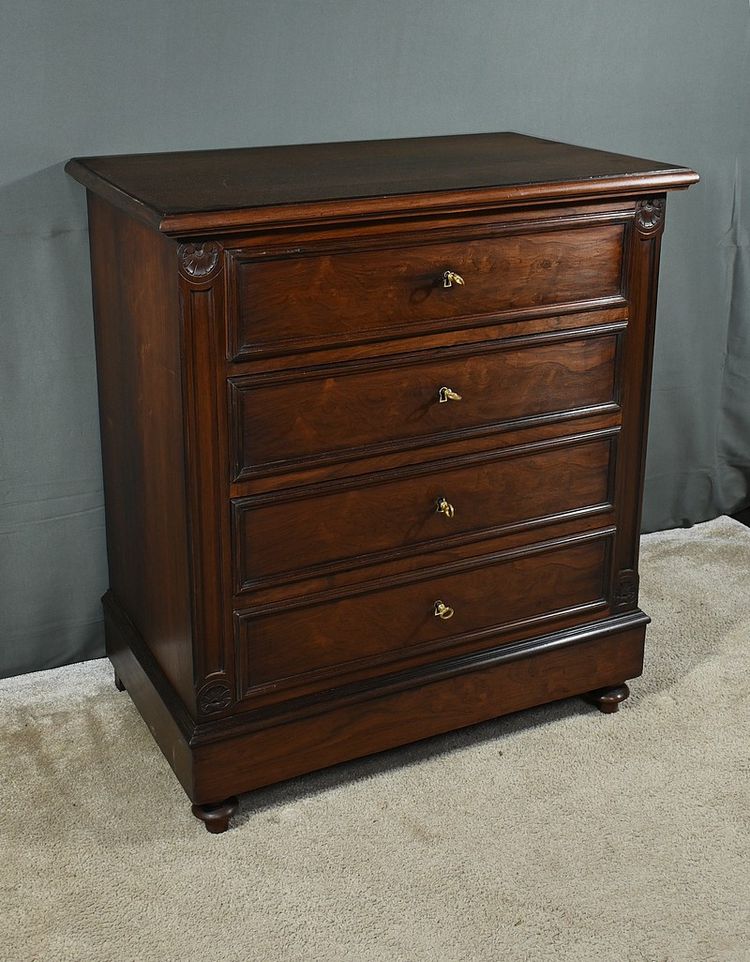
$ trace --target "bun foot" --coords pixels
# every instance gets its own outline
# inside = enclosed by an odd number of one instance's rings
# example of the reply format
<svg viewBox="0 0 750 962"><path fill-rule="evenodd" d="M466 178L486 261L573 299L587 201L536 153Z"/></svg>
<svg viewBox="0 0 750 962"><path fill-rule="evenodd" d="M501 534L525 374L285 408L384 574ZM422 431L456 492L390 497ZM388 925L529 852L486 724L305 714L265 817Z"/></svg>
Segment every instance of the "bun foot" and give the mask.
<svg viewBox="0 0 750 962"><path fill-rule="evenodd" d="M115 672L114 678L114 682L115 686L118 691L122 692L126 690L124 685L119 676Z"/></svg>
<svg viewBox="0 0 750 962"><path fill-rule="evenodd" d="M235 814L238 807L238 800L236 796L232 796L224 801L216 804L198 805L192 804L192 812L195 817L204 822L207 831L214 834L219 834L227 831L231 817Z"/></svg>
<svg viewBox="0 0 750 962"><path fill-rule="evenodd" d="M630 694L629 687L624 683L621 685L599 689L584 696L586 700L595 705L603 713L613 713L618 711L620 703L624 701Z"/></svg>

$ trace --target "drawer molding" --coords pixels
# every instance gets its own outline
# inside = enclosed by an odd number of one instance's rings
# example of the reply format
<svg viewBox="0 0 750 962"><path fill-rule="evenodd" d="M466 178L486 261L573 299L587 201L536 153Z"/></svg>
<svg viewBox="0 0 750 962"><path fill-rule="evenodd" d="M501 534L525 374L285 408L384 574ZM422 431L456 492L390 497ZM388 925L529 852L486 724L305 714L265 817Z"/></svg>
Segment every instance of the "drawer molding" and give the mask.
<svg viewBox="0 0 750 962"><path fill-rule="evenodd" d="M359 680L371 679L373 669L392 671L404 657L403 652L395 650L353 660L278 678L266 683L242 686L249 658L243 649L248 646L239 644L237 653L239 690L237 696L239 701L263 700L264 696L288 698L288 692L296 689L310 687L315 689L332 677L339 679L344 686ZM550 622L561 623L584 617L588 620L599 617L610 609L603 591L602 597L585 603L556 609L534 616L453 635L408 648L408 659L417 659L497 637L499 641L498 645L464 657L503 647L502 638L514 632L530 632L538 627L542 632ZM525 639L517 643L523 646Z"/></svg>
<svg viewBox="0 0 750 962"><path fill-rule="evenodd" d="M485 567L499 562L517 560L525 557L571 546L580 543L615 537L616 525L608 526L561 537L505 549L482 555L445 561L422 568L417 572L411 571L359 582L354 585L316 592L299 597L293 597L258 605L248 604L234 611L234 618L262 616L290 610L318 605L333 600L363 595L384 589L434 579L439 576Z"/></svg>
<svg viewBox="0 0 750 962"><path fill-rule="evenodd" d="M342 376L354 375L383 369L390 370L407 367L422 363L430 363L435 360L435 352L428 347L424 350L412 351L393 355L266 372L232 375L227 382L245 391L272 385L315 381L337 375ZM536 332L439 348L440 359L449 359L469 357L479 353L484 354L533 348L547 344L618 335L627 330L628 322L626 318L582 327Z"/></svg>
<svg viewBox="0 0 750 962"><path fill-rule="evenodd" d="M570 311L572 307L615 306L622 301L626 276L624 250L633 213L630 209L442 229L409 234L342 240L296 238L293 244L227 249L225 254L228 319L227 357L234 361L342 347L422 333L459 329L476 322L471 319L514 318L540 310L539 304L514 304L519 292L504 291L503 282L523 270L537 271L550 288L550 297L541 304L542 309ZM471 286L472 309L460 312L456 299L439 297L423 314L431 292L430 277L433 281L449 262L457 261L477 269L478 262L472 251L478 244L497 276L491 284L486 261L473 275L476 286ZM326 304L326 291L334 275L328 259L334 258L357 294L351 304ZM303 294L295 311L265 294L279 288L292 297ZM375 282L389 262L410 265L410 270ZM591 276L576 276L576 264L586 265L594 257L600 269ZM350 330L352 311L362 316L362 324ZM498 269L504 257L513 262L513 271ZM523 244L527 236L529 244L543 244L538 251L524 249ZM533 240L547 234L557 234L556 242ZM589 245L586 254L574 255L580 245ZM378 316L384 322L375 327L367 326ZM337 315L343 329L335 331ZM283 333L293 322L294 333ZM261 294L253 297L253 284ZM417 290L424 295L414 301ZM545 279L543 271L554 272ZM318 260L317 269L308 265ZM558 284L549 284L553 275Z"/></svg>
<svg viewBox="0 0 750 962"><path fill-rule="evenodd" d="M239 595L257 588L290 583L341 571L354 570L398 558L404 558L512 533L612 511L614 507L614 482L617 460L617 439L621 428L617 426L573 435L568 435L491 450L369 474L358 478L349 478L237 498L231 503L235 590ZM301 565L277 573L251 578L242 578L240 574L248 569L248 554L243 546L242 532L247 515L258 509L302 501L404 481L448 473L464 468L478 467L500 461L520 460L524 457L593 444L599 441L609 442L609 460L604 499L558 511L535 515L502 524L491 524L472 530L424 539L405 545L347 556L324 563Z"/></svg>
<svg viewBox="0 0 750 962"><path fill-rule="evenodd" d="M257 494L243 495L238 493L236 500L263 504L278 501L283 502L303 499L327 491L346 490L380 484L386 481L433 473L443 468L468 467L481 464L488 459L516 458L520 456L558 447L565 447L616 436L621 432L621 424L615 423L572 434L564 434L511 444L500 448L486 448L461 455L441 457L437 460L422 461L380 471L370 471L363 475L339 477L317 483L296 485L288 488L265 490Z"/></svg>
<svg viewBox="0 0 750 962"><path fill-rule="evenodd" d="M193 728L191 746L205 746L247 733L312 718L338 710L420 688L426 684L437 683L518 663L537 656L552 655L580 647L590 665L595 659L597 642L615 641L614 650L622 652L624 636L632 631L643 633L651 620L643 611L639 610L627 614L578 625L478 652L447 657L434 663L403 671L398 671L362 682L347 683L333 689L290 698L284 702L257 707L244 703L237 704L239 714L220 720L207 720ZM626 673L628 678L638 677L642 669L642 640L637 655L639 663ZM617 669L610 669L612 682L618 677ZM538 685L544 673L535 672L535 680ZM601 658L603 666L611 665L611 659ZM495 717L498 711L492 710L486 717Z"/></svg>
<svg viewBox="0 0 750 962"><path fill-rule="evenodd" d="M520 212L503 211L500 216L486 211L481 218L470 215L461 222L436 220L428 215L410 219L409 223L366 234L356 228L348 232L346 223L340 220L337 235L334 239L325 230L321 232L315 227L304 232L284 235L285 240L269 239L274 235L264 234L226 241L225 253L238 261L276 259L354 252L392 250L511 235L547 232L621 224L627 227L633 220L637 202L630 199L595 204L582 207L567 207L557 210L542 208Z"/></svg>
<svg viewBox="0 0 750 962"><path fill-rule="evenodd" d="M328 604L319 601L321 595L258 607L253 610L235 612L235 628L238 683L241 687L240 698L277 697L289 689L324 685L331 676L346 680L361 673L372 673L387 665L428 656L432 653L477 644L493 638L534 630L541 625L564 622L577 617L594 617L608 609L612 545L614 527L447 564L363 585L358 591L339 592L337 599L327 599ZM489 571L505 563L523 561L534 557L574 551L584 545L601 543L601 556L587 576L594 579L585 589L586 594L576 601L523 613L504 621L482 624L442 636L430 637L389 648L378 648L355 657L347 655L343 661L335 655L337 644L328 652L320 650L310 648L309 665L300 664L300 652L292 659L300 670L281 673L283 669L271 669L275 662L282 664L266 643L266 659L260 677L252 653L252 624L260 619L302 608L331 607L330 602L377 594L402 585L409 588L433 581L444 581L454 575L474 571ZM585 560L588 566L595 561L593 557Z"/></svg>
<svg viewBox="0 0 750 962"><path fill-rule="evenodd" d="M573 418L616 412L620 409L620 371L622 360L622 336L627 327L627 320L579 329L549 332L463 345L431 352L414 352L394 358L389 357L295 370L228 378L227 385L233 452L232 481L238 481L307 466L318 466L354 460L364 456L414 449L445 440L470 438ZM254 460L245 449L247 422L252 423L251 415L244 410L245 399L253 392L280 386L308 385L327 379L343 379L373 372L390 372L445 362L485 358L508 352L520 352L561 344L586 343L612 337L614 344L610 397L602 401L556 410L510 417L489 422L402 437L392 437L380 442L371 440L351 447L332 448L273 459L262 454Z"/></svg>
<svg viewBox="0 0 750 962"><path fill-rule="evenodd" d="M294 337L277 339L274 350L251 349L245 345L234 354L230 351L229 360L239 366L245 362L282 356L291 358L297 355L411 338L417 335L429 335L524 321L547 317L574 315L580 313L591 313L628 307L628 300L624 293L521 308L463 315L432 324L413 322L387 328L372 328L360 336L343 339L334 336L314 338Z"/></svg>
<svg viewBox="0 0 750 962"><path fill-rule="evenodd" d="M335 708L358 704L469 673L507 664L616 636L622 632L646 627L652 619L639 609L593 622L587 622L475 652L448 656L436 662L386 674L365 681L345 683L334 688L290 698L282 702L259 706L237 701L234 706L235 714L221 717L194 719L168 680L142 636L109 589L102 598L110 645L108 652L132 699L152 717L160 718L154 737L170 740L162 748L173 766L180 763L189 768L189 749L222 742L227 738L328 713ZM182 756L173 746L183 738L185 751Z"/></svg>
<svg viewBox="0 0 750 962"><path fill-rule="evenodd" d="M694 171L658 162L507 133L76 159L66 167L87 189L111 589L104 599L106 647L119 689L126 688L210 832L223 832L236 805L229 796L524 708L606 688L627 692L624 682L642 672L646 617L638 607L638 551L659 258L666 192L698 181ZM235 571L231 499L244 500L246 569ZM595 441L563 440L600 431Z"/></svg>
<svg viewBox="0 0 750 962"><path fill-rule="evenodd" d="M310 467L321 467L351 461L382 454L388 454L428 447L453 441L461 441L503 433L592 417L621 414L621 407L617 400L547 413L503 420L482 426L441 432L413 439L383 442L354 448L337 450L335 457L328 454L265 463L257 469L251 468L238 469L231 481L236 482L290 472Z"/></svg>

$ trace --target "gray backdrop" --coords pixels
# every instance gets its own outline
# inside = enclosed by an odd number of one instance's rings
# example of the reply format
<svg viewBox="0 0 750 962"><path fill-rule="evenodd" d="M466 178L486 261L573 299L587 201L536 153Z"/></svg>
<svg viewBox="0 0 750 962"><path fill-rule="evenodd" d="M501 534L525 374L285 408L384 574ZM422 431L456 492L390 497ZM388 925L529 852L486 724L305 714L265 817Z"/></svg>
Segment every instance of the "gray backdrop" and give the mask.
<svg viewBox="0 0 750 962"><path fill-rule="evenodd" d="M697 522L747 504L750 467L750 272L748 268L748 52L749 0L386 0L45 0L0 0L0 332L0 438L0 675L53 666L102 653L99 599L107 584L84 192L63 174L63 163L73 155L511 130L693 166L703 175L700 186L670 199L664 251L644 526L657 529Z"/></svg>

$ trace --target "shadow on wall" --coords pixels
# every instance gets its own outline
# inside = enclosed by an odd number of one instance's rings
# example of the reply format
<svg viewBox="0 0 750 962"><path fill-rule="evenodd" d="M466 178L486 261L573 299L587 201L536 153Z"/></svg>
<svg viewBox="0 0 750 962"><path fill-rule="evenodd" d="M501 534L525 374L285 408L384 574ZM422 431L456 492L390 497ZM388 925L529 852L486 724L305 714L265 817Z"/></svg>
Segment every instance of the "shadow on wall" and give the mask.
<svg viewBox="0 0 750 962"><path fill-rule="evenodd" d="M63 173L64 161L0 188L0 260L12 282L3 285L0 312L0 626L0 677L59 665L103 653L103 634L99 601L107 583L94 350L84 192Z"/></svg>

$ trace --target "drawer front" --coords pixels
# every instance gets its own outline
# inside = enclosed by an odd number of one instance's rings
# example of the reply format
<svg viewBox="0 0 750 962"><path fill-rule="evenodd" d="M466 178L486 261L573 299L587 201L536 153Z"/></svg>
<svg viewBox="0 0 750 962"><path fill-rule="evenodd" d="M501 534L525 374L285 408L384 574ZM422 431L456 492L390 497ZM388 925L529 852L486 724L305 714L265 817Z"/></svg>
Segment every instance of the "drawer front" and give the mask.
<svg viewBox="0 0 750 962"><path fill-rule="evenodd" d="M498 533L498 530L610 504L613 438L609 435L590 440L556 444L533 453L491 452L458 459L458 464L426 465L415 475L390 480L379 478L353 484L323 485L233 501L236 588L241 591L259 584L310 576L339 568L350 568L387 558L389 552L433 546L440 542Z"/></svg>
<svg viewBox="0 0 750 962"><path fill-rule="evenodd" d="M283 258L251 257L235 251L229 258L230 357L239 358L343 345L381 337L439 329L458 319L615 296L621 292L624 227L617 223L602 226L480 238L389 249L317 254ZM444 271L456 272L464 283L453 280L445 287Z"/></svg>
<svg viewBox="0 0 750 962"><path fill-rule="evenodd" d="M608 539L602 537L530 552L490 563L486 558L463 564L463 570L445 574L443 568L422 571L418 580L319 604L303 603L296 607L260 614L246 612L236 615L240 668L245 690L276 685L286 679L349 667L353 669L369 661L380 663L428 649L449 647L475 637L488 647L497 643L494 633L531 621L535 622L579 608L603 605ZM444 615L453 614L445 619L435 613L442 602Z"/></svg>
<svg viewBox="0 0 750 962"><path fill-rule="evenodd" d="M616 334L609 334L529 343L513 349L507 341L471 347L472 354L454 351L452 357L437 358L428 352L418 361L362 371L355 365L330 367L310 373L234 378L229 381L235 479L306 463L329 463L361 456L365 448L369 453L415 447L442 436L484 434L500 428L506 423L616 404ZM461 396L441 403L441 387Z"/></svg>

